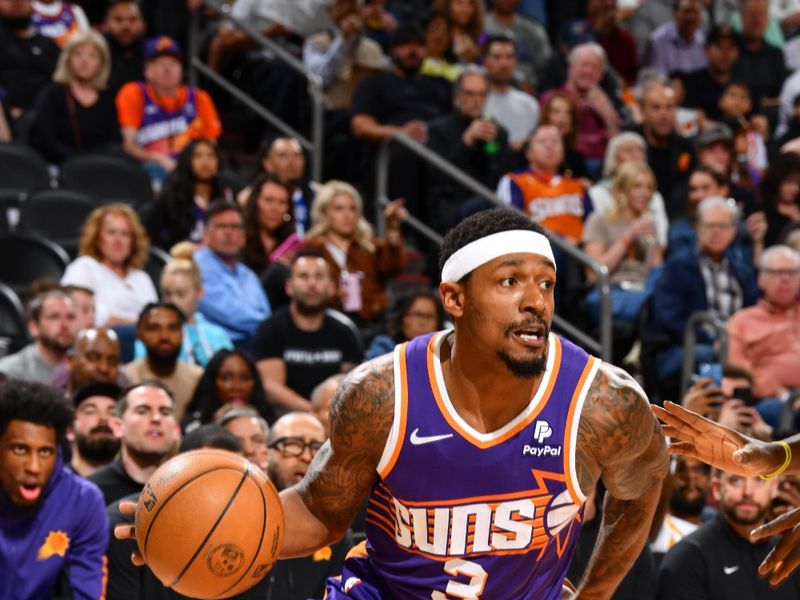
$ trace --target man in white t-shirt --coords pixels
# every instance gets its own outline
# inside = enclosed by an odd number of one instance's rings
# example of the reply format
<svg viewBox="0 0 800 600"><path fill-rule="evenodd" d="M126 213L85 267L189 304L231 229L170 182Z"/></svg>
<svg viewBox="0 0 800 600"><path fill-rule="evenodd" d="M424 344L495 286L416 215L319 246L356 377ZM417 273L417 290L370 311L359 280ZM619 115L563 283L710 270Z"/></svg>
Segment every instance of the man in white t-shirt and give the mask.
<svg viewBox="0 0 800 600"><path fill-rule="evenodd" d="M540 111L538 103L532 96L512 87L511 83L517 64L514 41L505 36L493 36L486 42L484 63L491 84L485 111L508 131L512 150L521 150L530 134L538 124Z"/></svg>

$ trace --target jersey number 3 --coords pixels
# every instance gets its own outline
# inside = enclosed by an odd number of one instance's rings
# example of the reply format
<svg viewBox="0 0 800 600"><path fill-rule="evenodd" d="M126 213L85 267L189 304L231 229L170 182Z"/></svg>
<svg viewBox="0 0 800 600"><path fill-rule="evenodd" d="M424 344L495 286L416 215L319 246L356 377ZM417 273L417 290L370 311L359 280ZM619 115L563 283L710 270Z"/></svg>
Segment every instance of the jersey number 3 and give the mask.
<svg viewBox="0 0 800 600"><path fill-rule="evenodd" d="M488 575L481 565L474 562L467 561L460 559L453 559L445 562L444 571L449 575L454 576L463 575L470 578L468 583L464 583L452 580L447 583L445 593L438 591L432 591L431 600L448 600L448 596L466 600L478 600L483 591Z"/></svg>

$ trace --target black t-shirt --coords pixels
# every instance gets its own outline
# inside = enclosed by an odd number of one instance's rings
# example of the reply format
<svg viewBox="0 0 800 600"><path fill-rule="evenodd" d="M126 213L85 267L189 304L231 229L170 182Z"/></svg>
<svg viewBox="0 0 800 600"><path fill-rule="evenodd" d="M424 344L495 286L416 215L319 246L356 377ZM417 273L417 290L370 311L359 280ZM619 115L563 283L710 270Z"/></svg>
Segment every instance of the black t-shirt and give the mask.
<svg viewBox="0 0 800 600"><path fill-rule="evenodd" d="M73 97L66 86L56 83L52 83L43 89L36 102L34 129L32 144L51 162L60 163L74 153L89 151L113 144L119 144L121 139L114 99L107 91L102 91L94 105L85 107ZM72 116L74 109L74 121Z"/></svg>
<svg viewBox="0 0 800 600"><path fill-rule="evenodd" d="M357 339L350 329L326 314L322 326L318 331L311 332L299 330L292 320L288 306L278 311L259 325L252 342L253 353L256 361L277 358L283 360L286 366L286 385L307 400L316 386L327 378L341 372L343 363L360 364L362 358Z"/></svg>
<svg viewBox="0 0 800 600"><path fill-rule="evenodd" d="M734 67L734 76L747 83L751 91L755 105L759 105L762 98L779 98L782 85L788 74L785 64L783 51L764 41L758 50L751 50L743 40L739 48L739 58Z"/></svg>
<svg viewBox="0 0 800 600"><path fill-rule="evenodd" d="M685 75L684 83L686 91L684 106L691 108L698 108L703 110L708 118L714 120L719 120L722 116L718 107L718 101L724 89L726 84L721 84L714 80L706 67L692 72Z"/></svg>
<svg viewBox="0 0 800 600"><path fill-rule="evenodd" d="M133 480L125 470L120 459L119 459L96 471L87 478L98 486L103 494L106 506L126 496L134 494L138 497L143 485Z"/></svg>
<svg viewBox="0 0 800 600"><path fill-rule="evenodd" d="M391 72L384 72L367 77L360 82L355 92L352 104L352 115L365 114L373 117L381 124L399 126L416 119L427 121L447 113L451 110L452 89L449 83L446 79L421 75L411 78L402 78Z"/></svg>
<svg viewBox="0 0 800 600"><path fill-rule="evenodd" d="M0 26L0 87L6 91L2 103L7 107L32 108L39 91L50 82L58 60L60 50L53 40L37 33L29 37L21 38Z"/></svg>
<svg viewBox="0 0 800 600"><path fill-rule="evenodd" d="M691 141L673 132L667 143L664 147L657 147L647 144L647 161L655 175L658 189L665 201L667 214L670 220L681 216L685 203L675 196L674 190L678 189L685 183L696 164L696 158L694 146ZM640 127L633 130L644 136L643 129Z"/></svg>
<svg viewBox="0 0 800 600"><path fill-rule="evenodd" d="M139 81L144 79L143 64L144 38L137 42L131 47L123 47L110 35L104 34L109 46L111 61L111 74L106 88L113 97L124 84L133 81Z"/></svg>

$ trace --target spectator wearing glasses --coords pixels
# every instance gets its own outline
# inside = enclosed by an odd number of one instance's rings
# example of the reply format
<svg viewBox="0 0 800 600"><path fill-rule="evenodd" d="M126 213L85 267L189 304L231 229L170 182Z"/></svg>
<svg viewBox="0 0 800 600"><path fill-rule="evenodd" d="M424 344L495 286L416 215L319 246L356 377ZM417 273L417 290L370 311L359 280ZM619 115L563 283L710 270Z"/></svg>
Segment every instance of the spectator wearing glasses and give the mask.
<svg viewBox="0 0 800 600"><path fill-rule="evenodd" d="M244 217L238 205L225 201L216 201L209 206L206 213L203 247L195 252L194 258L202 273L204 295L198 304L198 309L210 322L222 327L237 346L247 346L258 324L271 314L270 306L260 281L253 271L239 261L239 256L245 245Z"/></svg>
<svg viewBox="0 0 800 600"><path fill-rule="evenodd" d="M388 326L385 334L378 335L373 340L367 352L367 358L371 359L392 351L396 345L410 340L415 337L443 329L443 312L437 296L428 290L420 290L400 297L396 300L390 314Z"/></svg>
<svg viewBox="0 0 800 600"><path fill-rule="evenodd" d="M800 254L788 246L776 245L765 250L761 257L758 285L763 294L756 305L739 311L732 316L728 324L729 346L728 362L746 367L752 373L753 379L752 393L756 399L774 398L761 403L760 410L774 426L783 404L793 388L800 388L800 373L797 368L797 357L800 350L800 303L797 298L800 291Z"/></svg>
<svg viewBox="0 0 800 600"><path fill-rule="evenodd" d="M292 487L303 479L311 462L327 438L323 424L314 416L307 413L291 412L278 419L273 426L269 438L268 475L279 491ZM267 576L270 583L268 598L320 598L324 595L326 577L339 575L346 554L353 543L352 533L348 532L341 541L318 550L311 556L293 559L279 560Z"/></svg>

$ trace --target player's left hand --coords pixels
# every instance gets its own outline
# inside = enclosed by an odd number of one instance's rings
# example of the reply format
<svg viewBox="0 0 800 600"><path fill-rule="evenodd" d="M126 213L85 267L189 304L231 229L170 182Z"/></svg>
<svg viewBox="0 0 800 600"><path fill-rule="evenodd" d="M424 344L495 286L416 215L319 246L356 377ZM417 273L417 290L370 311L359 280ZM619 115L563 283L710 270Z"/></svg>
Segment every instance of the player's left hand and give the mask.
<svg viewBox="0 0 800 600"><path fill-rule="evenodd" d="M781 466L785 457L784 449L777 444L766 443L744 435L730 428L705 418L676 404L666 401L663 408L653 405L652 409L655 415L666 424L662 427L664 435L673 439L669 449L671 454L682 454L696 459L724 471L746 477L752 477L773 472Z"/></svg>
<svg viewBox="0 0 800 600"><path fill-rule="evenodd" d="M769 584L776 586L783 582L800 564L800 507L793 509L764 525L754 530L750 535L756 540L768 538L774 535L780 535L780 540L760 565L758 571L763 576L768 576Z"/></svg>
<svg viewBox="0 0 800 600"><path fill-rule="evenodd" d="M117 525L114 530L114 536L118 539L122 540L129 539L136 541L135 534L135 525ZM135 516L137 504L133 502L120 502L119 508L122 514L131 516ZM143 566L145 563L139 551L137 549L132 555L131 559L134 565L139 566Z"/></svg>

